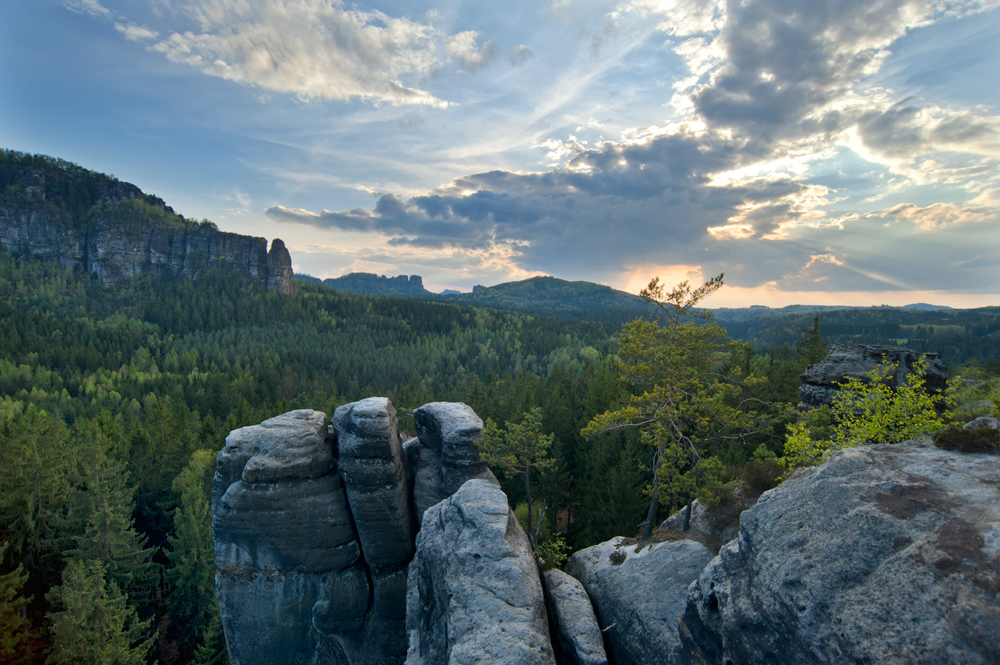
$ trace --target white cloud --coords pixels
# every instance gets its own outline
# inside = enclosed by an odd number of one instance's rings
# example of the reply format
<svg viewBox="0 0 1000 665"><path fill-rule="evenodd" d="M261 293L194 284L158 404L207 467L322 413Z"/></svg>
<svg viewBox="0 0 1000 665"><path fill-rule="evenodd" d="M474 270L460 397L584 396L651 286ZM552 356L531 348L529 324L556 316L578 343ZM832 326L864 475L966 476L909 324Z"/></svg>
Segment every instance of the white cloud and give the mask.
<svg viewBox="0 0 1000 665"><path fill-rule="evenodd" d="M393 104L418 104L443 107L448 104L418 87L403 82L409 78L418 78L437 66L436 45L437 34L433 26L403 18L395 18L378 11L365 11L349 8L336 0L266 0L252 4L238 0L193 0L184 5L185 13L197 23L198 31L175 32L151 47L175 62L187 64L213 76L278 92L293 94L304 100L327 99L342 101L357 98Z"/></svg>
<svg viewBox="0 0 1000 665"><path fill-rule="evenodd" d="M480 35L477 31L464 31L451 36L445 48L445 54L452 58L468 71L475 72L486 66L496 58L499 53L499 47L497 41L492 39L485 42L481 47L477 47L477 41Z"/></svg>

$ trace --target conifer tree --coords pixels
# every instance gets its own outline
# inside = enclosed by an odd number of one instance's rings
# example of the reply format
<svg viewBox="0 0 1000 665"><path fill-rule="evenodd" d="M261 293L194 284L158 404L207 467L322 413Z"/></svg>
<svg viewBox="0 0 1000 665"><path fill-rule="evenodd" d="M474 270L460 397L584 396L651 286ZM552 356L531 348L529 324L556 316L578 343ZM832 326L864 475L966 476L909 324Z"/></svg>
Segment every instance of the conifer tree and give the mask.
<svg viewBox="0 0 1000 665"><path fill-rule="evenodd" d="M174 481L174 489L180 496L180 504L174 511L175 536L168 538L171 550L166 553L171 565L166 574L170 589L170 620L183 628L180 645L186 652L204 635L213 614L217 614L214 580L215 572L211 527L210 495L216 455L215 451L199 450L193 454L189 463Z"/></svg>
<svg viewBox="0 0 1000 665"><path fill-rule="evenodd" d="M32 635L25 611L31 599L23 597L21 591L28 577L20 563L13 571L0 576L0 662L10 665L19 665L30 661L29 645ZM6 542L0 545L0 562L2 562L8 546Z"/></svg>
<svg viewBox="0 0 1000 665"><path fill-rule="evenodd" d="M51 652L46 665L76 665L84 662L90 665L144 665L154 639L150 635L150 620L140 621L136 612L115 583L107 578L105 568L99 560L70 560L64 570L61 586L55 587L48 596L54 608L50 615L52 630Z"/></svg>

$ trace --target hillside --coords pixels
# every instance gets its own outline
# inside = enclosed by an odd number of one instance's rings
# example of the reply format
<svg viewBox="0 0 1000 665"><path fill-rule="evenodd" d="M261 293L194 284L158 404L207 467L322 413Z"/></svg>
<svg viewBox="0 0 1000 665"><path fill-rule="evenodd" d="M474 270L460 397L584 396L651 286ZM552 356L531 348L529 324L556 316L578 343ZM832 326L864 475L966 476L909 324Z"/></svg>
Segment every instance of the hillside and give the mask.
<svg viewBox="0 0 1000 665"><path fill-rule="evenodd" d="M274 239L269 250L266 239L219 231L212 222L185 219L159 198L142 192L139 187L55 158L0 149L0 245L6 253L56 262L66 270L84 272L107 284L146 274L155 276L170 272L193 277L212 269L234 270L273 290L288 293L294 289L290 257L281 239Z"/></svg>

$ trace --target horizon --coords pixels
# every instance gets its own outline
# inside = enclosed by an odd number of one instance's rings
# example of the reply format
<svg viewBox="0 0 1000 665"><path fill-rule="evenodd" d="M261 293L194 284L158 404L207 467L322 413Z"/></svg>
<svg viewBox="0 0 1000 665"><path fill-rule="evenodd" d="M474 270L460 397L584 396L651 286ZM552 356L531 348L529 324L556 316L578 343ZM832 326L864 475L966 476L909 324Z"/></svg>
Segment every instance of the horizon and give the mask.
<svg viewBox="0 0 1000 665"><path fill-rule="evenodd" d="M45 0L0 8L0 52L17 65L0 72L0 146L57 157L135 184L191 219L211 218L221 230L285 240L296 270L323 279L353 272L422 275L428 291L462 290L544 275L603 284L635 295L655 275L668 284L726 273L726 285L706 303L712 307L812 305L855 307L920 303L965 308L1000 305L1000 261L989 238L1000 238L1000 87L984 85L1000 67L1000 0L860 2L832 0L797 5L764 0L734 4L688 0L559 0L503 4L317 0L147 0Z"/></svg>

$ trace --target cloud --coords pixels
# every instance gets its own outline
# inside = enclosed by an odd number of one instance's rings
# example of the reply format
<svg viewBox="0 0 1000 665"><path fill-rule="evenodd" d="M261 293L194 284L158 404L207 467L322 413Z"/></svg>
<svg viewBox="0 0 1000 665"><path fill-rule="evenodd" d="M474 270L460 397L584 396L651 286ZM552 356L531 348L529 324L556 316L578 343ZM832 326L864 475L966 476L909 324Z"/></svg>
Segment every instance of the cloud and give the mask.
<svg viewBox="0 0 1000 665"><path fill-rule="evenodd" d="M529 60L535 57L532 49L526 45L520 45L509 54L509 61L512 66L520 66L525 64Z"/></svg>
<svg viewBox="0 0 1000 665"><path fill-rule="evenodd" d="M947 202L939 202L922 207L912 203L901 203L886 209L872 211L864 216L871 218L884 218L888 220L900 219L913 224L922 230L932 230L960 224L996 221L998 217L998 208L981 205L969 205L963 206Z"/></svg>
<svg viewBox="0 0 1000 665"><path fill-rule="evenodd" d="M102 5L99 0L64 0L63 5L68 9L77 13L89 15L104 18L113 18L112 12Z"/></svg>
<svg viewBox="0 0 1000 665"><path fill-rule="evenodd" d="M500 50L496 39L487 40L482 47L477 47L477 40L481 33L474 31L464 31L454 35L449 39L444 53L457 62L467 71L474 73L491 63L499 54Z"/></svg>
<svg viewBox="0 0 1000 665"><path fill-rule="evenodd" d="M114 27L130 41L143 41L155 39L159 35L156 31L131 23L116 22Z"/></svg>
<svg viewBox="0 0 1000 665"><path fill-rule="evenodd" d="M304 100L325 99L344 101L353 98L393 104L417 104L443 107L448 105L425 90L403 83L408 78L423 76L439 64L435 52L437 35L433 26L403 18L395 18L378 11L365 11L349 8L336 0L266 0L254 3L231 0L193 0L183 6L185 12L197 25L199 29L173 33L151 47L173 61L196 67L205 74L282 93L291 93Z"/></svg>

